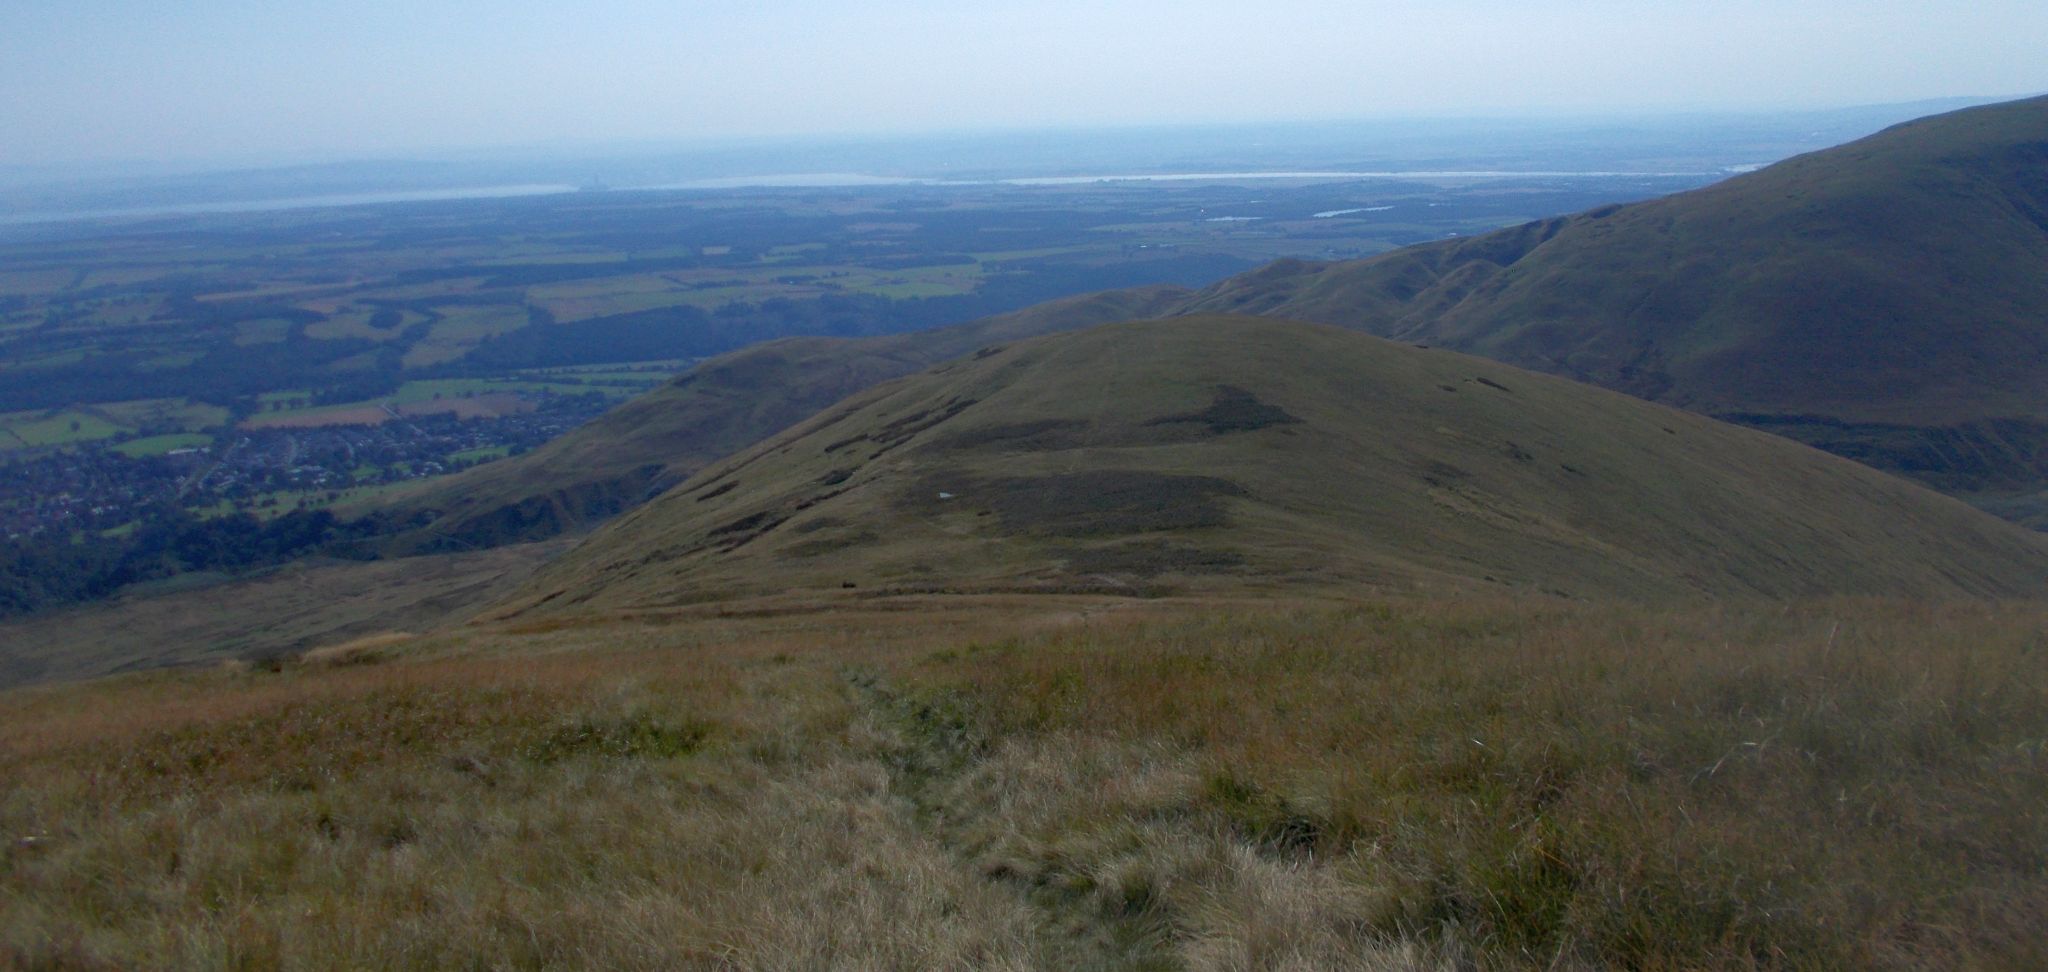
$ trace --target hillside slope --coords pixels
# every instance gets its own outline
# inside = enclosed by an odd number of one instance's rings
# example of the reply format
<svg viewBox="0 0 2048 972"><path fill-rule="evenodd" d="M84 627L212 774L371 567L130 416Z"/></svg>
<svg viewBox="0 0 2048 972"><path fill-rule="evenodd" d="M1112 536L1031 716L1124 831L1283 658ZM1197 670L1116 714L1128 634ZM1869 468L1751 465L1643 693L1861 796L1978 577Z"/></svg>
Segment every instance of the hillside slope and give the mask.
<svg viewBox="0 0 2048 972"><path fill-rule="evenodd" d="M1177 311L1255 313L1323 322L1474 353L1706 413L1734 417L1959 491L2048 482L2048 98L2035 98L1921 119L1699 190L1338 264L1282 262L1211 287Z"/></svg>
<svg viewBox="0 0 2048 972"><path fill-rule="evenodd" d="M1693 192L1335 264L1284 260L1188 296L1163 287L1069 299L950 329L862 340L790 339L730 353L529 456L484 466L399 500L389 515L433 521L403 537L398 549L442 549L548 536L628 509L696 470L863 388L1001 340L1133 318L1230 312L1308 320L1479 354L1766 429L1951 492L2020 520L2048 523L2048 177L2048 97L1936 115Z"/></svg>
<svg viewBox="0 0 2048 972"><path fill-rule="evenodd" d="M765 342L705 361L687 373L524 456L481 466L398 497L380 510L398 522L426 521L426 526L408 531L393 546L403 552L475 547L547 537L606 518L652 497L700 468L798 422L854 392L995 342L1112 321L1151 316L1188 294L1182 289L1162 286L1074 297L945 329L861 339L806 337Z"/></svg>
<svg viewBox="0 0 2048 972"><path fill-rule="evenodd" d="M1447 351L1417 349L1334 328L1241 317L1194 317L1101 327L997 348L874 388L721 463L618 520L546 567L502 612L634 610L793 590L882 591L1302 589L1337 583L1407 590L1519 589L1582 595L1902 593L1937 595L2038 593L2048 578L2048 541L1947 498L1792 442L1578 384Z"/></svg>

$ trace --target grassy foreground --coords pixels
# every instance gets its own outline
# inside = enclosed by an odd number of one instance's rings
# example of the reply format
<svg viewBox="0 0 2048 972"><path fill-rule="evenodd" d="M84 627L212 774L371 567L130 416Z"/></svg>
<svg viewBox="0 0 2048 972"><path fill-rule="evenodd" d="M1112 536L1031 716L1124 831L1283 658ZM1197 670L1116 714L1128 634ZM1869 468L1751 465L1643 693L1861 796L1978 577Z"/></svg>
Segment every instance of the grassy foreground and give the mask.
<svg viewBox="0 0 2048 972"><path fill-rule="evenodd" d="M0 701L0 966L31 968L1011 968L2040 967L2048 958L2048 614L2037 606L1840 601L1668 608L1536 601L1208 605L1039 598L884 602L865 614L711 617L368 641L276 670L213 670L14 691Z"/></svg>

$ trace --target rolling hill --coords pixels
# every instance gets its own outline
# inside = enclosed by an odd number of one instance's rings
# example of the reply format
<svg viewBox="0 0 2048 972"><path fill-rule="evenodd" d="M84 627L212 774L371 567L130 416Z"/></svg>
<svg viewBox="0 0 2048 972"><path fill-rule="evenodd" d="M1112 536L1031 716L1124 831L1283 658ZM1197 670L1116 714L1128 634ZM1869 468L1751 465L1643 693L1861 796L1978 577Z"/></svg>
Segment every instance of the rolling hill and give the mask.
<svg viewBox="0 0 2048 972"><path fill-rule="evenodd" d="M1393 252L1377 258L1331 265L1285 260L1210 288L1175 311L1254 313L1323 322L1465 351L1762 427L1958 492L2041 487L2048 479L2048 97L1931 116L1691 192Z"/></svg>
<svg viewBox="0 0 2048 972"><path fill-rule="evenodd" d="M501 613L632 611L795 590L863 593L1031 591L1176 592L1309 588L1334 584L1403 591L1527 590L1576 595L1895 593L1941 595L2038 593L2048 578L2048 540L1903 481L1783 439L1458 353L1409 347L1335 328L1242 317L1200 316L1102 327L984 349L964 359L870 389L705 471L616 521L547 566Z"/></svg>
<svg viewBox="0 0 2048 972"><path fill-rule="evenodd" d="M1680 196L1568 216L1344 263L1278 262L1191 295L1164 288L1077 297L958 327L870 340L802 339L774 342L711 360L673 383L530 455L474 470L400 499L389 515L431 524L405 534L397 550L448 549L548 536L626 510L709 463L791 425L849 393L1000 341L1132 318L1229 312L1309 320L1478 354L1765 429L1923 482L2024 522L2048 522L2048 192L2048 97L1936 115Z"/></svg>
<svg viewBox="0 0 2048 972"><path fill-rule="evenodd" d="M393 499L378 511L395 522L427 524L403 532L391 547L405 553L471 548L547 537L593 523L643 502L704 466L798 422L854 392L996 342L1067 328L1154 315L1188 294L1182 289L1160 286L1069 298L953 327L924 332L858 339L804 337L765 342L705 361L686 374L521 457L480 466Z"/></svg>

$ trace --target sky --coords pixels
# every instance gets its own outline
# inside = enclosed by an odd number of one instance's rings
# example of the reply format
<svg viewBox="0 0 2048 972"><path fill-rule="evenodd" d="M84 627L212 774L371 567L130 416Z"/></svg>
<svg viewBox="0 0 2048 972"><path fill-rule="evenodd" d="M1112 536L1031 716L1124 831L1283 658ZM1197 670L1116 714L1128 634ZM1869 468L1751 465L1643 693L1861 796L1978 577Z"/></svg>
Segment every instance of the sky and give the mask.
<svg viewBox="0 0 2048 972"><path fill-rule="evenodd" d="M46 165L85 161L280 161L374 157L498 146L608 142L677 142L754 136L883 134L1156 124L1824 107L2048 91L2048 4L2040 0L1798 0L1034 0L548 0L0 0L0 165Z"/></svg>

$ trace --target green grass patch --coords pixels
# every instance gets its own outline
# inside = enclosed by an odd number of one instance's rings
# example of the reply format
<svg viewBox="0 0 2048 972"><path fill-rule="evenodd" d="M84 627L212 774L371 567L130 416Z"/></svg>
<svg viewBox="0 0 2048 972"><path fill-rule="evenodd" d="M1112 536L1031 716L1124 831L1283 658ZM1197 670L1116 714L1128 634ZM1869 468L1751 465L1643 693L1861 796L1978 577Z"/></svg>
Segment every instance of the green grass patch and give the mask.
<svg viewBox="0 0 2048 972"><path fill-rule="evenodd" d="M236 325L236 335L232 342L237 346L248 346L281 342L288 336L292 323L281 319L262 319L242 322Z"/></svg>
<svg viewBox="0 0 2048 972"><path fill-rule="evenodd" d="M459 451L451 454L449 458L455 461L473 463L484 462L502 458L510 453L510 447L501 445L480 447Z"/></svg>
<svg viewBox="0 0 2048 972"><path fill-rule="evenodd" d="M12 362L0 363L0 368L31 370L39 368L56 367L78 363L86 359L87 352L83 350L74 350L33 357L25 358Z"/></svg>
<svg viewBox="0 0 2048 972"><path fill-rule="evenodd" d="M358 404L392 405L398 406L473 395L550 392L573 395L606 390L601 387L533 380L481 379L432 379L406 382L391 395Z"/></svg>
<svg viewBox="0 0 2048 972"><path fill-rule="evenodd" d="M10 443L16 447L42 447L68 445L110 438L123 432L124 428L94 414L79 410L65 410L54 413L38 412L0 414L0 428L6 435L0 437L0 447Z"/></svg>
<svg viewBox="0 0 2048 972"><path fill-rule="evenodd" d="M660 359L619 364L613 363L526 369L515 373L521 376L544 380L551 375L655 375L672 374L694 363L694 359Z"/></svg>
<svg viewBox="0 0 2048 972"><path fill-rule="evenodd" d="M427 336L409 348L402 360L404 368L418 368L454 360L466 354L488 337L510 332L526 325L527 319L524 310L517 306L452 309L446 317L433 325Z"/></svg>
<svg viewBox="0 0 2048 972"><path fill-rule="evenodd" d="M275 406L288 409L302 407L311 400L312 392L300 389L286 390L259 394L256 398L259 413L272 410Z"/></svg>
<svg viewBox="0 0 2048 972"><path fill-rule="evenodd" d="M365 310L344 315L333 316L326 320L307 325L305 331L306 337L318 340L357 339L384 341L397 337L406 327L424 318L416 312L404 312L402 322L390 328L379 328L370 323L373 312Z"/></svg>
<svg viewBox="0 0 2048 972"><path fill-rule="evenodd" d="M111 447L116 451L135 458L163 455L177 449L202 447L210 444L212 440L210 436L194 433L177 433L130 440Z"/></svg>
<svg viewBox="0 0 2048 972"><path fill-rule="evenodd" d="M119 424L142 431L154 428L175 428L182 431L195 432L218 427L226 423L230 413L224 407L178 399L144 399L100 404L91 407L91 411Z"/></svg>
<svg viewBox="0 0 2048 972"><path fill-rule="evenodd" d="M972 283L959 283L932 281L919 281L893 284L878 284L865 289L870 292L894 299L904 299L952 296L970 292L973 288Z"/></svg>
<svg viewBox="0 0 2048 972"><path fill-rule="evenodd" d="M189 351L187 352L172 352L150 357L137 363L136 368L143 371L174 370L186 367L197 361L204 356L203 352Z"/></svg>
<svg viewBox="0 0 2048 972"><path fill-rule="evenodd" d="M619 385L644 387L658 384L671 378L676 372L666 370L662 371L615 371L611 372L597 371L578 373L574 377L591 385Z"/></svg>

